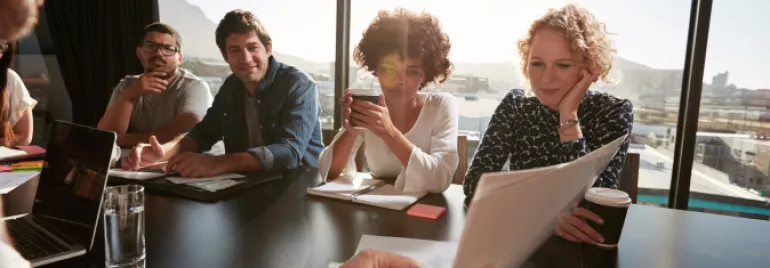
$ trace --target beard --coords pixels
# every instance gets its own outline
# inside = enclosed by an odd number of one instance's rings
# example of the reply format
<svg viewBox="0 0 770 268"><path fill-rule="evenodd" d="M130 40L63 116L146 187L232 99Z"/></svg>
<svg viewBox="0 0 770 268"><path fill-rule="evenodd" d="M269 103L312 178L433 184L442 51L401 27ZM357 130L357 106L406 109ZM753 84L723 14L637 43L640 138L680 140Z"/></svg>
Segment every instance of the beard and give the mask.
<svg viewBox="0 0 770 268"><path fill-rule="evenodd" d="M25 36L31 32L38 21L38 5L36 4L36 0L4 0L0 2L0 40L15 40Z"/></svg>
<svg viewBox="0 0 770 268"><path fill-rule="evenodd" d="M176 72L178 68L175 66L170 65L168 61L159 56L154 56L149 58L147 66L147 72L161 72L165 75L157 77L165 80L171 78ZM160 63L161 66L156 66L155 63ZM172 70L168 70L169 67Z"/></svg>
<svg viewBox="0 0 770 268"><path fill-rule="evenodd" d="M175 74L177 70L176 67L174 70L170 71L166 71L150 69L147 69L147 72L160 72L164 74L161 76L156 76L156 77L161 79L166 80L170 78L175 75Z"/></svg>

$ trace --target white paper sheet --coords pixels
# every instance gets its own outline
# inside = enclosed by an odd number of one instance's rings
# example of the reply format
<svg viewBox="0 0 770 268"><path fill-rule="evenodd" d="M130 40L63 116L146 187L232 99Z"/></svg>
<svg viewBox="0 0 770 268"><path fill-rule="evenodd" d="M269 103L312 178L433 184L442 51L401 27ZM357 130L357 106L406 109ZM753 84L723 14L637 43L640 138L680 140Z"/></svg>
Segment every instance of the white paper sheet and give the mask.
<svg viewBox="0 0 770 268"><path fill-rule="evenodd" d="M22 150L12 149L7 147L1 146L0 147L0 159L12 158L17 156L26 155L27 153Z"/></svg>
<svg viewBox="0 0 770 268"><path fill-rule="evenodd" d="M161 177L165 175L164 173L156 172L150 172L132 171L128 171L121 169L111 169L109 175L111 176L129 179L139 180L143 180Z"/></svg>
<svg viewBox="0 0 770 268"><path fill-rule="evenodd" d="M436 241L407 238L363 235L359 243L356 253L368 249L373 249L385 251L401 255L412 258L423 267L428 268L451 268L455 258L455 253L457 250L458 242Z"/></svg>
<svg viewBox="0 0 770 268"><path fill-rule="evenodd" d="M9 192L31 179L40 174L40 171L33 171L29 172L0 172L0 194L5 194Z"/></svg>
<svg viewBox="0 0 770 268"><path fill-rule="evenodd" d="M624 136L589 154L569 163L533 170L508 172L488 173L482 176L466 217L466 223L458 249L454 267L518 267L524 263L534 251L553 234L557 216L569 207L570 203L579 201L586 189L590 187L609 162L625 139Z"/></svg>
<svg viewBox="0 0 770 268"><path fill-rule="evenodd" d="M239 178L243 178L246 176L239 174L233 173L224 174L215 176L208 177L192 178L176 177L171 177L165 178L175 184L187 184L208 181L219 180Z"/></svg>
<svg viewBox="0 0 770 268"><path fill-rule="evenodd" d="M238 181L227 179L222 180L214 180L206 181L191 183L186 183L188 185L200 188L211 192L215 192L224 189L237 185L244 181Z"/></svg>

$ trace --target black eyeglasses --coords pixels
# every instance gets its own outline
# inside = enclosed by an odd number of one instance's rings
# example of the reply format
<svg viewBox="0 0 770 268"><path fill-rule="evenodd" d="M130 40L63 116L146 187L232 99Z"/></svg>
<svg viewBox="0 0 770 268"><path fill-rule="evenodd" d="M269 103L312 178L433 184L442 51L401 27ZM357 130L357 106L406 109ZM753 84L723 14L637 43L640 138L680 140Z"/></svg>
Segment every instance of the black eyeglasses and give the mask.
<svg viewBox="0 0 770 268"><path fill-rule="evenodd" d="M144 41L141 47L141 49L145 52L152 53L159 49L161 50L161 54L165 56L172 56L176 54L179 50L179 48L175 46L158 44L150 41Z"/></svg>

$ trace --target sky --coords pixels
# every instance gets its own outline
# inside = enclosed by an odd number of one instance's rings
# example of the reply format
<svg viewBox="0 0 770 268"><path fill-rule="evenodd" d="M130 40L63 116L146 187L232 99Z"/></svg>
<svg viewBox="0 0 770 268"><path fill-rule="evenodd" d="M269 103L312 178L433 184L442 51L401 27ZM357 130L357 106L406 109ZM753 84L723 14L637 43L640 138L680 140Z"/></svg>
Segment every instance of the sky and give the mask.
<svg viewBox="0 0 770 268"><path fill-rule="evenodd" d="M518 62L517 40L524 36L531 22L551 9L568 3L578 3L593 12L598 19L606 23L608 31L612 33L618 55L629 60L658 69L683 69L691 2L687 0L586 0L580 1L546 0L535 1L523 0L351 0L351 49L360 40L362 32L380 10L391 10L400 6L417 11L425 11L437 16L453 45L449 58L457 62ZM711 83L712 76L729 70L729 82L745 88L770 88L770 76L762 67L763 62L770 62L770 52L765 49L770 42L770 17L762 13L770 9L770 0L715 0L713 6L704 78L704 82ZM187 0L201 8L209 19L218 22L226 12L238 8L250 10L261 19L272 36L275 50L313 61L334 61L335 47L336 0L284 0L278 1L256 0Z"/></svg>

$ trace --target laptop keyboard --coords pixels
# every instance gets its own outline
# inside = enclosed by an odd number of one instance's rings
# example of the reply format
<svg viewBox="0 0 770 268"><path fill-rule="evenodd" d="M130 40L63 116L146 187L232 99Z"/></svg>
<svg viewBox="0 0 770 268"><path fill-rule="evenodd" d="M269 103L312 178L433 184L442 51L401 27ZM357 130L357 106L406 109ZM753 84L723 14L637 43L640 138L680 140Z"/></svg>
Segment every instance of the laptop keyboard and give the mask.
<svg viewBox="0 0 770 268"><path fill-rule="evenodd" d="M68 249L55 240L49 237L35 226L26 221L19 219L15 219L6 221L11 238L12 237L15 247L24 258L28 260L34 260L40 258L67 251Z"/></svg>

